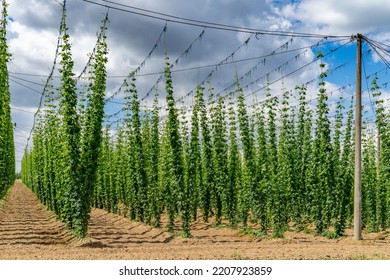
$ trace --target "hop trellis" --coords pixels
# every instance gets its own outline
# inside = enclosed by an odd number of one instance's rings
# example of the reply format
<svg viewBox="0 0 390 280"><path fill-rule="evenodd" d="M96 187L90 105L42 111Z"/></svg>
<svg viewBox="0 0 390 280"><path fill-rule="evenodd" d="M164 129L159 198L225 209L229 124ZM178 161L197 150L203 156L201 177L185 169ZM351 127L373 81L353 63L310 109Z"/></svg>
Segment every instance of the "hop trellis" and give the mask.
<svg viewBox="0 0 390 280"><path fill-rule="evenodd" d="M135 72L130 73L119 89L124 93L123 119L119 121L117 129L113 130L109 123L103 130L104 101L110 102L117 94L105 99L107 51L105 32L107 16L104 21L91 62L85 104L80 106L73 74L71 48L66 30L66 11L64 2L64 12L61 27L61 43L59 47L61 85L57 90L49 86L46 91L45 110L37 118L32 147L26 149L22 164L22 176L24 181L50 209L56 212L59 218L80 237L86 236L91 207L100 207L112 212L124 211L132 219L160 227L163 214L168 217L167 230L174 232L179 221L183 237L191 237L191 223L197 221L200 212L205 223L213 219L218 226L226 221L233 227L241 227L259 236L270 234L279 238L289 229L303 230L315 227L316 233L333 237L342 236L352 221L353 157L353 106L344 107L345 98L337 104L334 121L331 117L326 79L330 71L326 67L321 53L309 64L290 70L289 75L315 62L319 61L318 93L307 90L308 83L298 86L293 90L274 91L270 85L285 79L287 75L282 75L274 81L270 80L270 72L245 85L241 84L243 77L250 77L256 66L242 76L236 75L236 81L215 95L211 78L221 65L233 58L234 52L215 66L207 77L184 97L195 95L188 123L187 110L179 110L178 102L185 97L175 99L175 84L172 77L173 67L181 56L171 65L166 49L164 70L156 83L166 83L162 91L155 86L143 97L139 97ZM389 224L388 136L387 121L388 116L380 101L380 91L375 78L372 89L375 93L377 122L380 132L381 146L375 147L373 136L366 135L364 145L365 154L363 173L365 194L363 198L363 223L371 232L387 228ZM155 97L152 110L142 110L141 101L150 96L154 89ZM264 101L249 105L248 98L263 89L266 93ZM293 61L300 59L298 54L272 71L279 74ZM244 95L244 89L266 80L259 90ZM269 55L288 50L287 46L292 43L291 39ZM186 55L206 31L202 31L185 51ZM148 58L167 30L165 26ZM325 55L334 53L349 43L331 49ZM165 96L166 106L159 106L159 96ZM309 104L308 94L317 100L315 106ZM236 51L249 44L252 34ZM298 104L291 106L291 99L298 99ZM266 63L265 57L256 64ZM333 69L339 70L345 63Z"/></svg>

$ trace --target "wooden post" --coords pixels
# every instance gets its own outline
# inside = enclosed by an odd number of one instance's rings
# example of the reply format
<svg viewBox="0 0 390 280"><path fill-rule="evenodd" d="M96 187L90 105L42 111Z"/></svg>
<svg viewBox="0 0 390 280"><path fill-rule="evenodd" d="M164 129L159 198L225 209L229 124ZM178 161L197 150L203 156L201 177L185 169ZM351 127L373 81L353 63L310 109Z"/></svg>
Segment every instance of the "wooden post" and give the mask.
<svg viewBox="0 0 390 280"><path fill-rule="evenodd" d="M361 109L362 105L361 96L361 74L362 64L361 60L362 56L362 37L361 33L356 35L357 43L357 50L356 73L356 100L355 139L355 162L354 197L354 240L361 240L362 236L361 232L362 226L361 212L362 208L361 191Z"/></svg>

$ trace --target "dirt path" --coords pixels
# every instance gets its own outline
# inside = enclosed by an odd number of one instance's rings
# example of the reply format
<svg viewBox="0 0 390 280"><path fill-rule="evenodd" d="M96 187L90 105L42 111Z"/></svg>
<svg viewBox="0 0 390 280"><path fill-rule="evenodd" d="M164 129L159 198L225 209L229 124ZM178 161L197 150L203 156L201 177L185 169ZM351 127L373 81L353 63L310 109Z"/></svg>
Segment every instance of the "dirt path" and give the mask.
<svg viewBox="0 0 390 280"><path fill-rule="evenodd" d="M185 239L172 235L162 230L153 228L98 209L92 210L89 231L90 239L81 242L74 239L63 226L37 199L31 192L18 181L11 190L6 200L0 203L0 259L390 259L390 232L385 232L374 234L364 234L364 241L358 242L352 240L352 231L349 231L347 237L335 240L330 240L324 237L316 237L310 234L291 232L287 232L284 239L272 239L254 240L248 235L242 236L240 231L225 227L215 228L212 223L204 224L199 217L198 222L192 225L193 238Z"/></svg>
<svg viewBox="0 0 390 280"><path fill-rule="evenodd" d="M13 251L35 250L38 258L41 249L55 250L65 248L71 242L71 238L68 233L60 222L56 221L55 216L46 210L45 208L31 192L19 182L16 182L5 201L3 201L0 210L0 257L4 259L9 258L9 254L13 255Z"/></svg>

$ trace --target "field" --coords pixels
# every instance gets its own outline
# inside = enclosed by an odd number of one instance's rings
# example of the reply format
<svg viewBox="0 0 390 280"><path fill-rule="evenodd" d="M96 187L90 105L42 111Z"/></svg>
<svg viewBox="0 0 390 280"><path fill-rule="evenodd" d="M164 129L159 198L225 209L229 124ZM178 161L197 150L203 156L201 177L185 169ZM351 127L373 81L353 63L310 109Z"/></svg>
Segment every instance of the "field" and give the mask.
<svg viewBox="0 0 390 280"><path fill-rule="evenodd" d="M31 191L23 185L20 181L16 181L5 200L1 202L0 211L0 259L59 259L63 260L74 259L78 260L117 259L149 259L153 260L172 259L390 259L390 232L384 232L373 234L364 233L364 240L355 242L352 238L352 231L347 229L347 236L334 240L316 236L311 233L286 232L284 239L254 239L248 234L244 235L241 231L228 228L223 225L217 228L212 223L206 224L199 220L196 224L192 224L192 238L183 238L143 224L130 221L126 218L98 209L92 210L87 240L80 241L70 235L63 225L55 219L55 214L47 211ZM164 216L163 223L167 220Z"/></svg>

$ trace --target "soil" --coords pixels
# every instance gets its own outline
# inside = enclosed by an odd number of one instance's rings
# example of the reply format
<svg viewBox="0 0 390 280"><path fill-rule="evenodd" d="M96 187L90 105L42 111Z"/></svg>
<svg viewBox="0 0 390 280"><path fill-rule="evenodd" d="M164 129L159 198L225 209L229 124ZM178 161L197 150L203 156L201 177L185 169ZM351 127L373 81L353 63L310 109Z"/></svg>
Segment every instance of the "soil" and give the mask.
<svg viewBox="0 0 390 280"><path fill-rule="evenodd" d="M55 219L55 215L44 207L32 192L18 180L11 189L6 199L0 202L0 259L35 259L85 260L114 259L120 260L129 259L152 260L175 259L318 259L390 259L390 232L372 233L364 233L362 241L354 241L352 237L352 231L348 229L346 237L335 239L330 239L309 233L290 231L286 233L283 239L268 238L256 239L249 234L245 234L240 230L232 229L224 225L215 227L212 221L208 223L203 223L200 216L197 222L192 224L192 238L182 238L177 234L171 234L162 229L157 229L144 224L132 221L125 217L98 209L92 209L89 231L89 238L81 241L74 238L61 222Z"/></svg>

